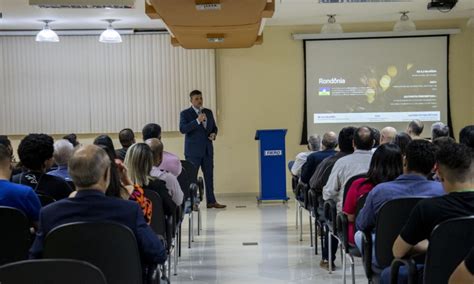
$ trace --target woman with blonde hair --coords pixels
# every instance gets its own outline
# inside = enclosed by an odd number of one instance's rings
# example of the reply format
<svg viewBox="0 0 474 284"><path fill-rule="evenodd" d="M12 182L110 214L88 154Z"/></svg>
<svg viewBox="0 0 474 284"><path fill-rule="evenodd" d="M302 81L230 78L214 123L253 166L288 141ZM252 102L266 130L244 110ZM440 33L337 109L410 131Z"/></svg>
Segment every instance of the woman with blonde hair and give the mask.
<svg viewBox="0 0 474 284"><path fill-rule="evenodd" d="M149 175L153 165L153 156L151 148L146 143L136 143L129 148L125 157L124 163L128 171L128 175L133 183L147 190L151 190L157 192L163 200L163 208L166 215L173 215L176 211L176 205L171 198L164 182Z"/></svg>

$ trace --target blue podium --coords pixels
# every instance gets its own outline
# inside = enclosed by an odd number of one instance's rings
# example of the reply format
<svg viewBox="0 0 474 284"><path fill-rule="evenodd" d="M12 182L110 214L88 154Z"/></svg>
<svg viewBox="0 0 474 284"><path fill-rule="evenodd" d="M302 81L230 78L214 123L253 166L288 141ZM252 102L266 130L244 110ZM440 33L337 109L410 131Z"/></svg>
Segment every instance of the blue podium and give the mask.
<svg viewBox="0 0 474 284"><path fill-rule="evenodd" d="M260 194L257 198L258 202L269 200L283 200L285 203L288 199L286 192L286 171L285 138L287 130L285 129L274 129L272 130L257 130L256 133L255 140L259 140L259 148L260 188Z"/></svg>

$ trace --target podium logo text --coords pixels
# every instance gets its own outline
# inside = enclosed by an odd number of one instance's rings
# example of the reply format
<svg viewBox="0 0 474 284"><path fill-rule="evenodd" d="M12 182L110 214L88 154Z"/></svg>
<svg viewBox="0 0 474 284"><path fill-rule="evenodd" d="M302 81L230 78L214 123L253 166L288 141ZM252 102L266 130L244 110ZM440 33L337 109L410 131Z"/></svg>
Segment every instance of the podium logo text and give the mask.
<svg viewBox="0 0 474 284"><path fill-rule="evenodd" d="M264 156L281 156L282 154L282 150L268 150L264 151Z"/></svg>

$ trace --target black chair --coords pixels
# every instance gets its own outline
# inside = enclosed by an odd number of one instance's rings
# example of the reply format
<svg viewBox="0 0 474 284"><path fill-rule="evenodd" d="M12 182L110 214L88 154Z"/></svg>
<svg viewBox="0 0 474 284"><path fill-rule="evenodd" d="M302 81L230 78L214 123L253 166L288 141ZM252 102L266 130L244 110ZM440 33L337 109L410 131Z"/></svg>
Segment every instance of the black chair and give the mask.
<svg viewBox="0 0 474 284"><path fill-rule="evenodd" d="M349 242L349 221L346 214L341 212L337 216L337 229L339 238L341 241L341 245L344 257L343 260L343 283L346 283L346 263L348 257L351 267L351 273L352 283L355 284L355 266L354 257L361 257L361 253L357 247ZM360 197L357 201L355 216L356 219L358 214L363 207L365 203L368 193Z"/></svg>
<svg viewBox="0 0 474 284"><path fill-rule="evenodd" d="M378 265L373 265L372 261L373 257L372 252L373 245L372 238L372 230L363 231L362 242L362 257L364 269L369 282L369 284L379 279L379 277L383 269L391 265L393 258L392 248L393 244L409 217L412 210L423 197L406 197L404 198L394 199L387 202L381 207L378 213L375 228L376 241L375 244L375 255Z"/></svg>
<svg viewBox="0 0 474 284"><path fill-rule="evenodd" d="M327 243L328 251L329 273L331 273L333 269L332 264L332 255L331 251L332 243L332 236L338 240L341 251L341 259L344 265L342 242L342 239L340 235L337 230L337 218L338 214L337 209L337 204L332 200L327 200L324 204L324 217L326 221L325 224L326 233L328 234L328 245ZM349 178L345 184L344 187L342 204L344 204L345 198L347 194L349 189L354 181L358 179L366 176L366 174L358 174Z"/></svg>
<svg viewBox="0 0 474 284"><path fill-rule="evenodd" d="M168 261L167 274L169 279L171 275L171 256L174 248L173 243L174 232L176 229L175 227L176 225L173 218L167 218L164 212L163 207L162 200L159 194L151 190L144 189L145 196L151 201L153 210L152 215L150 226L155 233L164 241L167 250L168 256ZM174 261L175 273L176 275L177 267L177 261L176 248L175 250Z"/></svg>
<svg viewBox="0 0 474 284"><path fill-rule="evenodd" d="M55 199L50 196L43 194L37 194L38 197L42 206L43 207L44 207L56 201Z"/></svg>
<svg viewBox="0 0 474 284"><path fill-rule="evenodd" d="M30 222L23 212L15 208L3 206L0 206L0 226L1 230L0 253L0 265L8 263L28 259L28 251L31 245Z"/></svg>
<svg viewBox="0 0 474 284"><path fill-rule="evenodd" d="M429 245L425 260L423 283L430 284L441 284L448 283L449 277L459 264L465 258L466 254L474 245L474 216L469 216L450 219L443 222L436 226L432 232L429 241ZM416 260L412 258L407 259L396 259L392 262L391 283L398 283L398 272L401 264L407 265L410 272L408 279L408 284L417 283L418 279L416 267Z"/></svg>
<svg viewBox="0 0 474 284"><path fill-rule="evenodd" d="M65 283L72 284L107 284L104 274L95 266L87 262L68 259L41 259L39 260L29 260L11 263L0 267L0 283L5 284L22 284L26 283L45 284L61 284Z"/></svg>
<svg viewBox="0 0 474 284"><path fill-rule="evenodd" d="M325 223L324 217L323 206L324 202L320 193L317 193L315 189L310 188L307 195L308 197L308 207L311 213L311 215L314 220L314 226L315 230L314 239L315 254L318 255L318 234L320 237L321 246L324 246L324 221Z"/></svg>
<svg viewBox="0 0 474 284"><path fill-rule="evenodd" d="M57 227L48 233L45 239L43 255L44 258L62 258L86 261L98 267L104 274L108 283L119 284L143 284L142 279L148 279L144 282L151 283L156 282L159 277L156 272L156 265L151 265L142 270L141 262L136 239L132 231L123 225L116 223L77 222L62 225ZM153 274L156 278L150 279ZM144 271L148 272L143 276Z"/></svg>
<svg viewBox="0 0 474 284"><path fill-rule="evenodd" d="M194 166L191 162L185 160L181 160L182 169L186 172L189 184L191 196L192 209L189 214L189 236L188 247L191 248L191 242L194 242L194 219L193 215L194 210L197 210L198 219L197 222L197 232L200 236L201 226L201 215L200 204L203 199L204 183L203 185L202 177L198 177L198 168Z"/></svg>

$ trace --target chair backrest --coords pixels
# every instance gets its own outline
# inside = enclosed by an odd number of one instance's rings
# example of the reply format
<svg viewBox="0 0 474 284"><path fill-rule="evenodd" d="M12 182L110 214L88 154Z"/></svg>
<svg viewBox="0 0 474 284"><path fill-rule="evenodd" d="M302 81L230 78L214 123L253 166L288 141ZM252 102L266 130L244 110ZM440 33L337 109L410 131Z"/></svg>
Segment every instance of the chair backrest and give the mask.
<svg viewBox="0 0 474 284"><path fill-rule="evenodd" d="M412 210L419 201L423 199L422 197L411 197L407 198L403 198L390 200L383 205L379 211L377 216L375 233L376 235L375 246L376 260L380 267L386 267L390 266L393 259L392 247L394 242L408 219Z"/></svg>
<svg viewBox="0 0 474 284"><path fill-rule="evenodd" d="M177 178L178 182L180 186L184 196L184 200L188 200L191 196L190 185L191 184L190 179L188 176L188 174L187 170L183 167L182 166L182 170L180 174Z"/></svg>
<svg viewBox="0 0 474 284"><path fill-rule="evenodd" d="M429 240L429 246L426 257L424 272L424 283L436 284L441 283L448 283L449 277L458 265L474 245L474 216L468 216L451 219L443 222L434 228Z"/></svg>
<svg viewBox="0 0 474 284"><path fill-rule="evenodd" d="M41 259L37 260L30 260L11 263L0 267L0 283L5 284L33 283L38 284L61 284L65 283L72 284L107 284L104 274L95 266L87 262L68 259Z"/></svg>
<svg viewBox="0 0 474 284"><path fill-rule="evenodd" d="M181 160L181 163L182 167L187 173L189 180L190 183L196 183L197 185L198 170L196 166L190 162L185 160Z"/></svg>
<svg viewBox="0 0 474 284"><path fill-rule="evenodd" d="M77 222L62 225L49 232L44 242L44 247L43 258L63 258L81 260L86 261L98 267L104 274L108 283L138 284L142 284L142 273L140 257L136 240L132 231L126 226L116 223Z"/></svg>
<svg viewBox="0 0 474 284"><path fill-rule="evenodd" d="M29 221L23 212L15 208L3 206L0 206L0 228L1 233L0 250L0 265L21 260L24 260L28 258L28 252L31 242L29 227Z"/></svg>
<svg viewBox="0 0 474 284"><path fill-rule="evenodd" d="M151 190L144 189L144 193L147 198L151 201L152 205L152 214L150 226L154 232L164 238L166 237L166 226L165 215L162 200L159 194Z"/></svg>
<svg viewBox="0 0 474 284"><path fill-rule="evenodd" d="M360 178L364 178L367 177L367 174L359 174L354 176L353 176L350 178L349 178L344 187L343 198L343 202L342 204L344 205L345 200L349 190L351 186L354 181Z"/></svg>
<svg viewBox="0 0 474 284"><path fill-rule="evenodd" d="M55 199L48 195L42 194L37 194L38 197L42 206L43 207L44 207L56 201Z"/></svg>

